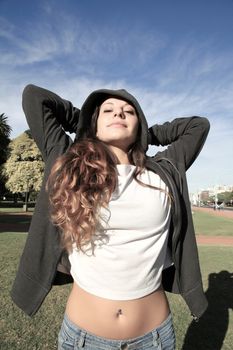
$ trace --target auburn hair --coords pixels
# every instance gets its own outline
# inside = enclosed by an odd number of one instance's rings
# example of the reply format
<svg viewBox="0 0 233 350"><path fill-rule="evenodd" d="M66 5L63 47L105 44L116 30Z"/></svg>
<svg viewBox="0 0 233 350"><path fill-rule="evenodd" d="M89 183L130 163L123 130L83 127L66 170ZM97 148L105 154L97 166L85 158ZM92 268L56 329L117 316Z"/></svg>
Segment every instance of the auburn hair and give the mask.
<svg viewBox="0 0 233 350"><path fill-rule="evenodd" d="M96 138L96 125L99 112L98 106L92 116L90 128L82 132L82 137L71 145L67 152L61 156L57 158L51 170L46 186L49 196L51 221L61 230L62 236L62 246L68 251L72 250L73 243L75 243L78 249L84 251L84 246L88 243L92 243L96 228L99 222L99 211L101 207L107 207L111 197L117 185L117 174L116 165L118 161L116 157L104 143ZM145 168L146 155L141 145L139 137L138 136L128 153L130 163L136 166L134 177L140 184L144 184L136 178ZM139 122L138 135L140 135L140 120Z"/></svg>

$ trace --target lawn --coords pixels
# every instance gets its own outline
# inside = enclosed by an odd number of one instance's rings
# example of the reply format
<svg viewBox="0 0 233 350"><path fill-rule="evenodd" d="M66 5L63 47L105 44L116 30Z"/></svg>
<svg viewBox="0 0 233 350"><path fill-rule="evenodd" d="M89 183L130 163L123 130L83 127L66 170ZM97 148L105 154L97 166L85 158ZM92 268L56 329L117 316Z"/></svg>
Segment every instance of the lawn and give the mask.
<svg viewBox="0 0 233 350"><path fill-rule="evenodd" d="M207 212L197 211L193 211L193 218L196 234L224 236L233 236L233 219L215 216ZM21 232L27 232L26 228L29 227L31 216L33 213L34 208L29 208L29 212L25 213L22 208L12 207L13 208L7 207L0 207L0 222L5 224L9 224L12 228L10 231L14 230L13 226L16 224L18 225L17 232L21 226ZM0 230L1 233L1 227Z"/></svg>
<svg viewBox="0 0 233 350"><path fill-rule="evenodd" d="M215 235L220 236L220 235L227 236L232 236L233 234L233 219L217 216L211 215L210 213L206 212L198 211L194 211L193 214L193 218L195 230L197 234L211 235Z"/></svg>
<svg viewBox="0 0 233 350"><path fill-rule="evenodd" d="M0 201L0 213L3 212L12 212L10 213L17 212L23 212L23 207L25 203L21 201L18 201L18 203L15 203L11 201ZM33 211L35 206L35 203L33 202L29 202L28 205L28 209L29 211Z"/></svg>
<svg viewBox="0 0 233 350"><path fill-rule="evenodd" d="M233 248L223 247L200 247L199 252L205 289L209 302L209 306L208 310L199 323L195 324L191 323L191 319L187 308L183 301L180 297L168 294L171 307L174 317L174 322L177 339L177 350L228 350L232 349L233 339L233 332L230 333L230 328L233 329L232 303L232 282L233 262L232 258ZM26 234L9 232L0 234L0 243L1 255L0 259L1 267L1 297L0 306L1 310L0 333L0 350L51 350L56 349L56 343L57 335L63 316L66 300L69 292L70 286L54 287L46 299L38 313L31 319L13 304L9 296L9 292L15 273L20 255L26 239Z"/></svg>

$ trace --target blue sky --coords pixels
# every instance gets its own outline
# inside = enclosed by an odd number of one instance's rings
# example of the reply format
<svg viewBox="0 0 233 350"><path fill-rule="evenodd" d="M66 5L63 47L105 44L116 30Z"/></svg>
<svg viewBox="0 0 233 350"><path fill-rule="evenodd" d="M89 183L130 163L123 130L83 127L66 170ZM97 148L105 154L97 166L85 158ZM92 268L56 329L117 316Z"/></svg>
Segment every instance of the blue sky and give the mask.
<svg viewBox="0 0 233 350"><path fill-rule="evenodd" d="M87 96L92 90L100 88L126 88L137 97L147 117L148 124L162 123L179 116L202 115L210 118L211 130L207 141L198 159L188 172L189 191L195 191L219 184L233 185L233 164L232 160L233 138L233 47L232 43L233 23L233 0L117 0L52 0L32 1L0 0L0 113L6 114L13 129L11 137L16 137L27 128L21 105L21 95L25 84L32 83L47 88L72 101L75 106L80 107ZM151 147L150 153L156 152L156 148Z"/></svg>

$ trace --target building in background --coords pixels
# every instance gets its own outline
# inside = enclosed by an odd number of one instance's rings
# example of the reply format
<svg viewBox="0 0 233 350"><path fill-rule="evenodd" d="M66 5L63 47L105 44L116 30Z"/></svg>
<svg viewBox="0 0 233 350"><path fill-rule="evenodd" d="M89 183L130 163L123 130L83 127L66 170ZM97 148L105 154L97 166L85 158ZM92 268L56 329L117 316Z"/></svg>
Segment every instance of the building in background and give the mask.
<svg viewBox="0 0 233 350"><path fill-rule="evenodd" d="M233 192L233 185L215 185L217 186L210 187L206 189L201 189L194 193L190 193L190 198L191 204L196 206L200 206L204 204L208 204L217 205L219 198L218 200L218 195L222 193L228 192L231 193ZM231 200L231 204L232 204L233 200Z"/></svg>

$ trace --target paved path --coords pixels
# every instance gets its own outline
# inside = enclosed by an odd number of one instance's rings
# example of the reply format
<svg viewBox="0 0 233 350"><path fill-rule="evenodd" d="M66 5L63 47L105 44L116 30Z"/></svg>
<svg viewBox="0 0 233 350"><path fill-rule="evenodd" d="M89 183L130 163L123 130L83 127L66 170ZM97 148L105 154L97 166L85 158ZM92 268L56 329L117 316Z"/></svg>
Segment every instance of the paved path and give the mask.
<svg viewBox="0 0 233 350"><path fill-rule="evenodd" d="M13 212L9 213L0 211L0 233L7 232L15 232L24 233L28 232L28 231L30 224L32 213L33 212Z"/></svg>
<svg viewBox="0 0 233 350"><path fill-rule="evenodd" d="M198 245L219 246L232 246L233 248L233 237L231 236L211 236L201 235L197 234L196 237L197 243Z"/></svg>

